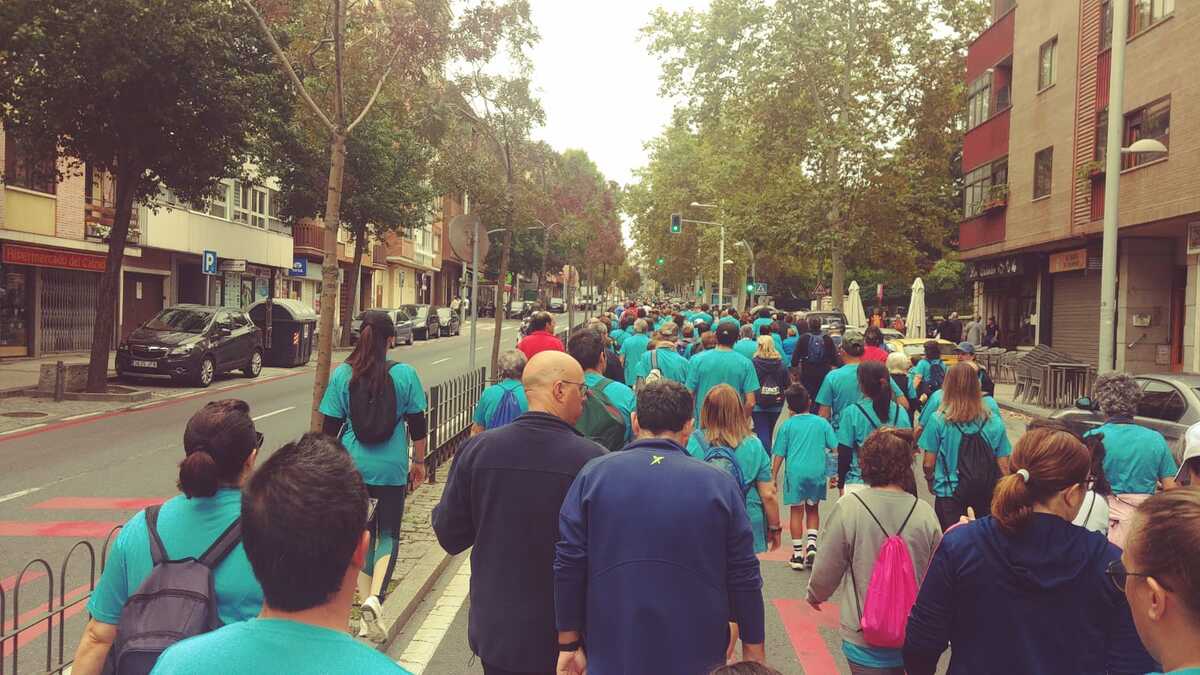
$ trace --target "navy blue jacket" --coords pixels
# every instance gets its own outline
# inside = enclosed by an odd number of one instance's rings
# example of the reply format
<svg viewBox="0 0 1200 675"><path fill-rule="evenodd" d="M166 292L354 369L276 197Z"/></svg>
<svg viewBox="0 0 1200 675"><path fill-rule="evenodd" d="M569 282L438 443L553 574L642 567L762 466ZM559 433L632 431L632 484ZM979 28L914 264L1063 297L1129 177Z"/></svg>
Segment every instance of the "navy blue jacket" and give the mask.
<svg viewBox="0 0 1200 675"><path fill-rule="evenodd" d="M473 545L468 638L472 651L491 666L518 672L553 672L558 657L553 598L553 564L560 506L575 476L588 461L607 452L602 447L579 434L573 425L546 413L530 411L504 426L483 432L465 442L452 466L440 503L432 512L432 526L442 547L454 555Z"/></svg>
<svg viewBox="0 0 1200 675"><path fill-rule="evenodd" d="M910 674L923 675L950 642L951 652L949 674L987 675L991 674L1058 675L1113 673L1146 673L1158 669L1138 638L1126 599L1105 575L1106 566L1122 554L1102 535L1073 525L1057 516L1035 513L1029 525L1014 535L1006 534L990 516L947 531L933 558L908 621L904 654Z"/></svg>
<svg viewBox="0 0 1200 675"><path fill-rule="evenodd" d="M590 461L580 472L563 502L554 569L556 618L558 629L582 631L591 675L702 675L724 662L730 618L738 623L743 641L753 644L764 642L764 611L761 575L742 493L728 472L689 457L682 447L666 439L648 439Z"/></svg>

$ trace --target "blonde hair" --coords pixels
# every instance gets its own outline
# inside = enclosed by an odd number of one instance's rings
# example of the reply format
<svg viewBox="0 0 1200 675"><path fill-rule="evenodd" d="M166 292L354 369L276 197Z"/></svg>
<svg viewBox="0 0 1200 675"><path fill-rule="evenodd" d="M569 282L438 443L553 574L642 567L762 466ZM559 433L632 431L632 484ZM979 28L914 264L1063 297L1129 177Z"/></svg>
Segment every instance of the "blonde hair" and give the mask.
<svg viewBox="0 0 1200 675"><path fill-rule="evenodd" d="M700 423L709 446L722 446L736 449L752 432L750 421L745 413L742 401L737 392L729 384L722 384L711 389L705 397L701 408Z"/></svg>
<svg viewBox="0 0 1200 675"><path fill-rule="evenodd" d="M946 421L954 423L965 423L987 418L990 413L983 403L981 388L976 369L967 362L960 362L949 369L945 376L942 387L943 397L939 408Z"/></svg>
<svg viewBox="0 0 1200 675"><path fill-rule="evenodd" d="M766 335L762 335L757 338L757 348L754 356L759 358L774 359L780 359L782 358L775 346L773 337Z"/></svg>
<svg viewBox="0 0 1200 675"><path fill-rule="evenodd" d="M908 372L912 366L911 359L902 351L897 351L889 354L886 360L886 366L890 374L903 374Z"/></svg>

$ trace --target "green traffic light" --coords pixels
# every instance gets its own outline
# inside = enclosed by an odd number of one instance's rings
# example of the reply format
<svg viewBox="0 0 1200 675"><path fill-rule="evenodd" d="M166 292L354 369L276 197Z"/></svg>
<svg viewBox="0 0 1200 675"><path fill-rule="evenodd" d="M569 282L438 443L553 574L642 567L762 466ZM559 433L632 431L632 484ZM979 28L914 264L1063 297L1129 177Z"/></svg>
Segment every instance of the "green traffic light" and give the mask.
<svg viewBox="0 0 1200 675"><path fill-rule="evenodd" d="M656 260L658 265L662 265L665 263L665 259L661 257Z"/></svg>

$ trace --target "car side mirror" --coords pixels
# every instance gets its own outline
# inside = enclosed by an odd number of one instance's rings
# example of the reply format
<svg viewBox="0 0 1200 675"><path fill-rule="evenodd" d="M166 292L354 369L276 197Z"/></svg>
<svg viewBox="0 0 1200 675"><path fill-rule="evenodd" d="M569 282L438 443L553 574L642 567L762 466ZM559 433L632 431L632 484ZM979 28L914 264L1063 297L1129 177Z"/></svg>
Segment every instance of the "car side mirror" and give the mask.
<svg viewBox="0 0 1200 675"><path fill-rule="evenodd" d="M1084 396L1076 400L1075 404L1076 408L1087 411L1091 411L1094 410L1094 404L1092 400L1088 397Z"/></svg>
<svg viewBox="0 0 1200 675"><path fill-rule="evenodd" d="M232 334L232 327L228 325L218 325L216 328L216 332L217 336L222 337L228 336Z"/></svg>

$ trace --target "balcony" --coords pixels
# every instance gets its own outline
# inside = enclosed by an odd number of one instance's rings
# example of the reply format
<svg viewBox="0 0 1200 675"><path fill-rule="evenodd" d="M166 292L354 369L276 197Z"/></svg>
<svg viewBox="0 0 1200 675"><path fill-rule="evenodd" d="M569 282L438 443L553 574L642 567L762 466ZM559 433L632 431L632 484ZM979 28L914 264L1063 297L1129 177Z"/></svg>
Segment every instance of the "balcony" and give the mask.
<svg viewBox="0 0 1200 675"><path fill-rule="evenodd" d="M115 219L115 205L109 199L85 199L84 219L85 229L85 239L97 241L107 241ZM141 232L138 211L135 207L131 215L127 239L127 244L136 245L141 242Z"/></svg>
<svg viewBox="0 0 1200 675"><path fill-rule="evenodd" d="M325 228L320 224L311 220L303 220L295 223L292 229L294 254L298 256L305 256L317 260L323 260Z"/></svg>
<svg viewBox="0 0 1200 675"><path fill-rule="evenodd" d="M374 267L381 269L386 269L388 266L388 260L387 247L382 244L375 244L372 248L372 263Z"/></svg>
<svg viewBox="0 0 1200 675"><path fill-rule="evenodd" d="M981 213L988 213L1006 208L1009 191L1008 184L998 184L991 187L981 207Z"/></svg>

